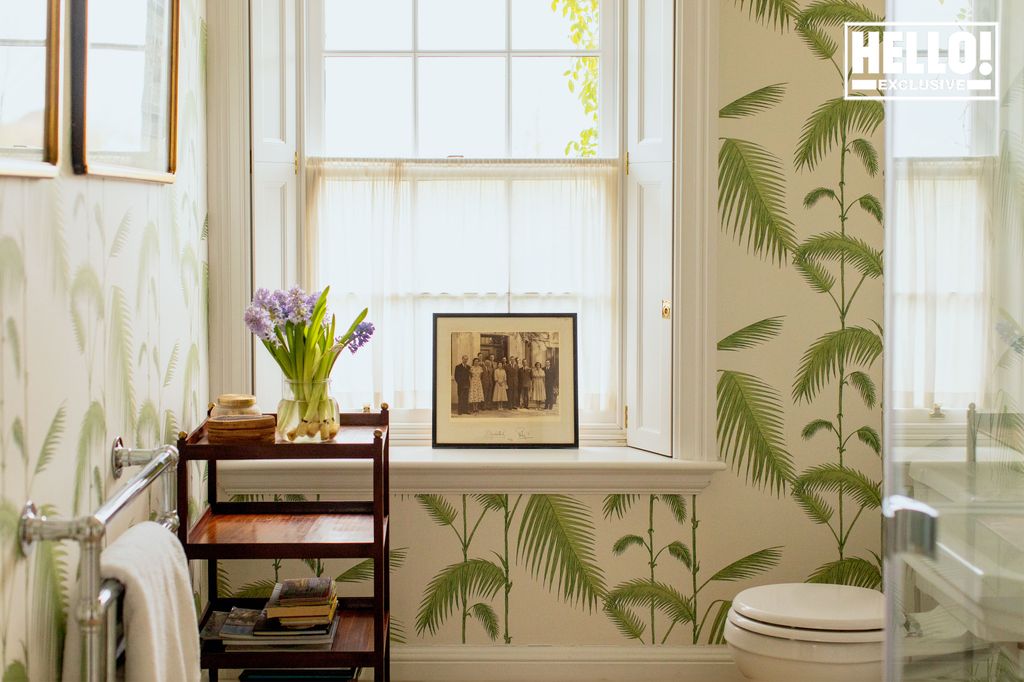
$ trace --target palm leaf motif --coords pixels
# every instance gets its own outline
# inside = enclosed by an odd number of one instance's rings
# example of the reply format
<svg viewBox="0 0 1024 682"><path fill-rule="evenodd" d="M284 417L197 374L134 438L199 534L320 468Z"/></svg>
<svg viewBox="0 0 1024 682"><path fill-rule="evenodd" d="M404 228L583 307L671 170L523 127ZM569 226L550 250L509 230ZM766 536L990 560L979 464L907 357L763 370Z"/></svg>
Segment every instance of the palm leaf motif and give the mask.
<svg viewBox="0 0 1024 682"><path fill-rule="evenodd" d="M490 511L500 512L504 511L508 502L508 496L500 494L478 494L473 496L481 506Z"/></svg>
<svg viewBox="0 0 1024 682"><path fill-rule="evenodd" d="M55 218L49 222L48 238L48 246L50 250L53 280L53 292L63 294L67 293L70 280L70 269L67 244L65 236L65 225L64 202L58 199L64 195L59 180L51 184L55 186L52 204Z"/></svg>
<svg viewBox="0 0 1024 682"><path fill-rule="evenodd" d="M444 497L440 495L430 494L417 494L416 499L429 515L438 525L447 526L454 526L455 521L458 513L454 506Z"/></svg>
<svg viewBox="0 0 1024 682"><path fill-rule="evenodd" d="M666 548L670 555L685 565L689 569L693 569L693 560L690 549L686 545L679 541L674 541L667 546Z"/></svg>
<svg viewBox="0 0 1024 682"><path fill-rule="evenodd" d="M174 375L177 367L180 347L180 342L176 340L163 375L163 380L162 384L163 388L168 388L173 380Z"/></svg>
<svg viewBox="0 0 1024 682"><path fill-rule="evenodd" d="M23 255L17 242L11 236L0 237L0 300L9 295L17 295L24 283L25 275Z"/></svg>
<svg viewBox="0 0 1024 682"><path fill-rule="evenodd" d="M136 295L135 307L137 313L141 313L145 300L146 292L155 293L155 289L150 289L150 284L155 284L154 277L159 259L160 246L158 229L155 222L149 221L143 229L137 266ZM156 296L151 296L152 311L157 314L159 302Z"/></svg>
<svg viewBox="0 0 1024 682"><path fill-rule="evenodd" d="M646 547L646 540L638 535L632 534L628 534L619 538L614 544L612 550L614 554L618 556L623 554L628 549L633 546L640 547Z"/></svg>
<svg viewBox="0 0 1024 682"><path fill-rule="evenodd" d="M797 20L799 25L806 25L814 27L825 27L836 28L841 27L847 22L881 22L883 18L864 5L848 0L817 0L800 12Z"/></svg>
<svg viewBox="0 0 1024 682"><path fill-rule="evenodd" d="M20 378L22 369L21 364L21 347L20 336L16 322L13 317L8 317L5 327L9 341L8 345L11 353L11 359L15 372L15 376Z"/></svg>
<svg viewBox="0 0 1024 682"><path fill-rule="evenodd" d="M826 232L809 238L800 245L797 251L798 257L806 261L816 262L825 261L837 262L843 259L866 277L874 279L882 276L883 264L882 253L863 240L836 232Z"/></svg>
<svg viewBox="0 0 1024 682"><path fill-rule="evenodd" d="M66 406L62 403L55 414L48 429L39 453L34 471L35 476L42 473L52 460L55 454L57 445L64 431L66 416Z"/></svg>
<svg viewBox="0 0 1024 682"><path fill-rule="evenodd" d="M838 48L837 42L829 36L825 29L843 26L846 21L856 22L860 21L873 22L881 21L881 18L862 5L846 0L819 0L797 14L796 21L796 31L803 41L819 59L830 60L834 57Z"/></svg>
<svg viewBox="0 0 1024 682"><path fill-rule="evenodd" d="M233 597L238 598L255 598L266 599L270 597L276 585L276 581L272 579L261 579L246 584L233 592ZM231 593L230 589L224 589L221 593L226 594ZM218 566L219 569L223 563L222 561ZM225 584L218 587L227 587Z"/></svg>
<svg viewBox="0 0 1024 682"><path fill-rule="evenodd" d="M845 558L827 563L819 567L808 577L807 582L816 583L841 584L880 590L882 586L882 575L878 564L859 557L845 557Z"/></svg>
<svg viewBox="0 0 1024 682"><path fill-rule="evenodd" d="M838 98L827 101L818 107L805 122L795 155L795 163L797 170L814 170L828 152L840 144L845 134L855 133L870 135L876 131L884 120L884 108L881 102L866 99L854 101Z"/></svg>
<svg viewBox="0 0 1024 682"><path fill-rule="evenodd" d="M608 519L614 516L621 519L633 504L639 499L639 495L635 494L614 494L608 495L604 498L602 511L603 511L604 518Z"/></svg>
<svg viewBox="0 0 1024 682"><path fill-rule="evenodd" d="M503 571L496 565L490 561L482 559L471 559L464 562L449 565L430 581L422 598L417 615L416 632L422 635L425 631L435 635L442 624L458 606L459 600L464 590L467 595L490 599L505 585L505 577Z"/></svg>
<svg viewBox="0 0 1024 682"><path fill-rule="evenodd" d="M62 668L63 646L66 630L66 622L68 608L66 550L59 542L40 542L35 549L32 560L32 604L29 629L31 640L39 653L38 660L48 667L44 670L38 671L39 679L59 679ZM57 510L46 504L41 512L53 515Z"/></svg>
<svg viewBox="0 0 1024 682"><path fill-rule="evenodd" d="M766 26L780 30L789 30L790 22L799 14L799 7L796 0L735 0L736 6L741 10L749 6L748 12L749 16Z"/></svg>
<svg viewBox="0 0 1024 682"><path fill-rule="evenodd" d="M164 411L163 428L163 437L162 441L167 443L176 442L178 431L177 419L172 410L168 409Z"/></svg>
<svg viewBox="0 0 1024 682"><path fill-rule="evenodd" d="M719 118L734 119L749 116L768 110L781 102L785 93L785 83L777 83L760 88L744 95L726 105L719 110Z"/></svg>
<svg viewBox="0 0 1024 682"><path fill-rule="evenodd" d="M196 343L192 343L187 353L183 376L183 403L181 417L185 424L194 424L198 421L199 413L199 385L200 357L199 348Z"/></svg>
<svg viewBox="0 0 1024 682"><path fill-rule="evenodd" d="M81 504L83 500L83 485L88 485L88 476L90 460L90 453L102 450L106 436L106 416L102 404L97 401L93 401L84 415L79 432L76 457L75 474L72 503L73 510L78 514L81 510Z"/></svg>
<svg viewBox="0 0 1024 682"><path fill-rule="evenodd" d="M862 162L866 171L870 177L875 177L879 171L879 158L878 153L872 143L863 138L859 138L852 140L849 144L850 149Z"/></svg>
<svg viewBox="0 0 1024 682"><path fill-rule="evenodd" d="M11 432L11 436L14 444L18 450L23 462L27 464L28 455L25 444L25 440L24 425L20 417L16 417L12 423Z"/></svg>
<svg viewBox="0 0 1024 682"><path fill-rule="evenodd" d="M853 497L861 507L872 509L881 508L881 484L872 480L862 472L834 462L819 465L811 468L802 473L793 485L801 491L813 492L830 492L835 493L841 490Z"/></svg>
<svg viewBox="0 0 1024 682"><path fill-rule="evenodd" d="M603 610L613 623L622 635L629 639L642 640L646 630L646 626L640 617L636 615L633 611L626 607L617 603L606 601Z"/></svg>
<svg viewBox="0 0 1024 682"><path fill-rule="evenodd" d="M126 429L133 430L135 425L136 410L132 359L133 355L132 348L133 344L131 324L126 296L120 287L115 286L111 288L110 305L110 322L108 326L108 355L109 365L112 369L111 380L115 386L112 403L113 407L112 412L118 415Z"/></svg>
<svg viewBox="0 0 1024 682"><path fill-rule="evenodd" d="M794 473L791 455L786 449L783 431L781 396L767 383L755 376L738 371L722 370L719 374L717 389L717 436L721 455L728 461L738 473L742 470L747 481L780 494Z"/></svg>
<svg viewBox="0 0 1024 682"><path fill-rule="evenodd" d="M727 600L720 603L708 635L708 643L712 645L722 645L726 643L724 635L724 629L732 604L732 600Z"/></svg>
<svg viewBox="0 0 1024 682"><path fill-rule="evenodd" d="M127 242L130 232L132 219L131 215L131 211L129 208L122 218L117 228L109 250L109 258L116 258Z"/></svg>
<svg viewBox="0 0 1024 682"><path fill-rule="evenodd" d="M602 573L594 554L594 528L587 507L578 499L565 495L531 495L522 516L517 543L517 554L525 559L534 577L542 576L549 589L557 589L568 603L585 605L592 610L606 590Z"/></svg>
<svg viewBox="0 0 1024 682"><path fill-rule="evenodd" d="M692 601L670 585L659 581L652 582L643 577L621 583L608 593L605 602L605 609L648 608L652 606L667 617L672 624L693 622L694 616Z"/></svg>
<svg viewBox="0 0 1024 682"><path fill-rule="evenodd" d="M200 283L200 269L199 262L194 249L191 245L187 245L184 249L181 256L180 273L181 280L180 281L183 298L186 308L190 309L194 294L198 296L198 290Z"/></svg>
<svg viewBox="0 0 1024 682"><path fill-rule="evenodd" d="M95 270L88 266L82 266L76 270L72 282L70 292L70 307L72 327L79 350L84 353L86 349L87 336L86 321L92 321L98 322L103 320L105 314L104 299L100 282Z"/></svg>
<svg viewBox="0 0 1024 682"><path fill-rule="evenodd" d="M869 447L877 455L881 455L881 438L877 431L872 427L868 426L863 426L856 431L856 435L861 442Z"/></svg>
<svg viewBox="0 0 1024 682"><path fill-rule="evenodd" d="M777 316L761 320L746 326L730 334L719 341L717 345L717 351L734 351L752 348L777 337L782 329L784 316Z"/></svg>
<svg viewBox="0 0 1024 682"><path fill-rule="evenodd" d="M818 494L806 489L797 482L792 489L792 495L794 499L804 512L817 524L824 525L828 525L833 517L834 511L832 507Z"/></svg>
<svg viewBox="0 0 1024 682"><path fill-rule="evenodd" d="M682 495L672 494L663 494L658 497L671 511L675 520L681 524L685 523L687 518L686 502Z"/></svg>
<svg viewBox="0 0 1024 682"><path fill-rule="evenodd" d="M813 290L822 293L828 293L832 291L836 281L835 278L826 268L816 261L803 257L798 251L793 258L793 265L801 276Z"/></svg>
<svg viewBox="0 0 1024 682"><path fill-rule="evenodd" d="M834 425L831 421L823 419L816 419L808 423L801 432L802 439L809 440L812 438L818 433L824 430L834 433L836 430Z"/></svg>
<svg viewBox="0 0 1024 682"><path fill-rule="evenodd" d="M719 570L709 578L707 582L733 582L748 579L775 567L781 559L781 547L776 546L762 549L736 560Z"/></svg>
<svg viewBox="0 0 1024 682"><path fill-rule="evenodd" d="M497 639L499 632L499 624L497 615L494 610L490 605L483 602L478 602L470 607L470 614L479 621L485 632L493 642Z"/></svg>
<svg viewBox="0 0 1024 682"><path fill-rule="evenodd" d="M813 208L822 198L828 198L838 203L839 199L835 192L831 189L826 187L818 187L807 194L804 199L803 204L805 208Z"/></svg>
<svg viewBox="0 0 1024 682"><path fill-rule="evenodd" d="M135 439L136 443L142 445L154 444L159 442L161 428L160 419L156 406L152 400L147 399L141 406L136 420Z"/></svg>
<svg viewBox="0 0 1024 682"><path fill-rule="evenodd" d="M797 401L810 402L830 380L837 377L841 364L848 366L854 364L869 366L882 354L882 340L876 332L857 326L852 326L825 334L815 341L804 354L798 373L793 385L793 396Z"/></svg>
<svg viewBox="0 0 1024 682"><path fill-rule="evenodd" d="M764 147L749 141L726 137L722 142L719 153L719 206L723 229L731 232L737 241L746 243L746 248L761 257L781 265L795 245L795 232L785 210L784 181L781 161Z"/></svg>
<svg viewBox="0 0 1024 682"><path fill-rule="evenodd" d="M26 666L22 661L16 660L9 663L3 672L2 682L30 682L30 680Z"/></svg>
<svg viewBox="0 0 1024 682"><path fill-rule="evenodd" d="M869 409L875 407L877 400L877 388L872 378L865 373L860 371L854 371L849 374L846 381L857 390L865 404Z"/></svg>
<svg viewBox="0 0 1024 682"><path fill-rule="evenodd" d="M374 559L370 558L359 562L335 577L335 582L346 583L357 583L369 580L373 578ZM408 548L402 547L389 550L389 560L391 571L397 570L404 564L408 554Z"/></svg>
<svg viewBox="0 0 1024 682"><path fill-rule="evenodd" d="M880 200L872 194L865 194L857 200L857 205L875 219L880 224L884 222L883 211Z"/></svg>

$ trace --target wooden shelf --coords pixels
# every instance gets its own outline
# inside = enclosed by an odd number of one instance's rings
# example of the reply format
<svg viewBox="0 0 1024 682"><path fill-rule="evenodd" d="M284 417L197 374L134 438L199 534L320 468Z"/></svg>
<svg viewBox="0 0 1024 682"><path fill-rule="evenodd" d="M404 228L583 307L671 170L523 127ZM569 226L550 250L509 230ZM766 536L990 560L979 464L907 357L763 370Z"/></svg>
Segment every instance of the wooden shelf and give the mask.
<svg viewBox="0 0 1024 682"><path fill-rule="evenodd" d="M340 621L331 650L312 650L236 651L226 652L219 641L202 642L201 663L202 668L230 669L251 668L280 668L303 667L307 668L366 667L373 665L376 653L374 647L374 628L375 620L371 599L339 599L338 613ZM216 608L209 607L201 622L201 628L213 610L228 611L233 606L244 608L261 608L266 600L256 599L217 599ZM384 627L387 632L390 619L389 613L385 613Z"/></svg>
<svg viewBox="0 0 1024 682"><path fill-rule="evenodd" d="M374 517L370 514L331 514L309 513L277 514L272 513L250 514L214 514L209 508L189 532L186 550L189 557L194 559L335 558L369 558L374 554ZM386 516L383 521L386 535L388 520Z"/></svg>
<svg viewBox="0 0 1024 682"><path fill-rule="evenodd" d="M208 443L205 422L191 434L179 438L178 487L179 537L188 560L206 560L207 586L212 599L201 625L213 610L229 610L232 606L264 608L265 599L235 599L218 596L218 561L232 559L284 559L373 558L373 598L338 600L341 619L331 650L225 651L221 642L203 642L201 666L209 670L211 682L217 682L219 669L260 668L315 668L370 667L379 682L389 681L389 502L388 466L389 456L388 413L386 407L379 413L343 413L339 420L341 428L336 438L329 442L297 444L287 442L220 444ZM217 500L217 465L220 460L261 460L330 459L366 459L372 466L373 488L372 500L342 501L266 500L235 502ZM188 512L191 461L208 461L206 486L210 507L193 523Z"/></svg>
<svg viewBox="0 0 1024 682"><path fill-rule="evenodd" d="M379 452L380 445L376 438L376 432L380 431L386 439L388 426L360 425L342 425L336 437L332 441L307 443L292 443L281 439L273 443L264 443L210 444L203 426L191 435L187 441L189 460L241 460L264 459L282 460L297 459L373 459Z"/></svg>

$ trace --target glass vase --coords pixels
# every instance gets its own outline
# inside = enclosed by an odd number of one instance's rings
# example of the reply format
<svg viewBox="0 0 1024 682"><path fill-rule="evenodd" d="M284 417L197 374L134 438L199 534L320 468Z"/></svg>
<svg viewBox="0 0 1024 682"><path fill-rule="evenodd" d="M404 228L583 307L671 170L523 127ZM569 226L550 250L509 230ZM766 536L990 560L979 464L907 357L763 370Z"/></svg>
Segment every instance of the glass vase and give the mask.
<svg viewBox="0 0 1024 682"><path fill-rule="evenodd" d="M331 442L340 430L338 402L331 395L330 380L320 381L294 381L284 380L283 385L283 398L278 405L277 418L277 432L280 440L296 443Z"/></svg>

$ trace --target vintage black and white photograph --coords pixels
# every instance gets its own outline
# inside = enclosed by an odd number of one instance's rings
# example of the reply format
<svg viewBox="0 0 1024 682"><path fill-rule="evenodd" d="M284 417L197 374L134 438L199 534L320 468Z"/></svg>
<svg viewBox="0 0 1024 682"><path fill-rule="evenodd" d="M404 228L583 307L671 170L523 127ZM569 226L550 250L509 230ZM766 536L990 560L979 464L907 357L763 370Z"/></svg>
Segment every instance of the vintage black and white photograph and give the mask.
<svg viewBox="0 0 1024 682"><path fill-rule="evenodd" d="M486 315L452 315L436 314L435 319L434 441L436 446L472 445L522 447L574 446L577 442L575 314L544 315L522 314Z"/></svg>

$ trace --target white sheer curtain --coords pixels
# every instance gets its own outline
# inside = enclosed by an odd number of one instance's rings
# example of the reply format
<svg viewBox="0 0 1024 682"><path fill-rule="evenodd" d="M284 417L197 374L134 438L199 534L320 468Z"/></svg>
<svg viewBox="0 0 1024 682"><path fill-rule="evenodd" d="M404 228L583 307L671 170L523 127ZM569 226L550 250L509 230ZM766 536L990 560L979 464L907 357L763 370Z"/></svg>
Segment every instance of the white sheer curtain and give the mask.
<svg viewBox="0 0 1024 682"><path fill-rule="evenodd" d="M312 159L307 166L307 225L304 237L306 286L331 286L330 306L342 319L367 306L378 333L363 352L340 360L334 379L336 397L347 407L385 400L395 407L397 419L427 421L432 400L432 315L436 312L576 312L578 316L578 380L581 423L614 421L619 380L618 286L619 258L618 161L606 160L527 161L425 160L348 160Z"/></svg>
<svg viewBox="0 0 1024 682"><path fill-rule="evenodd" d="M887 277L887 286L893 287L894 339L892 364L895 408L930 408L937 402L945 408L965 408L969 402L982 402L990 324L987 297L989 201L988 180L992 168L984 159L955 160L911 159L897 161L891 170L895 175L891 228L895 233L891 262L899 264Z"/></svg>

